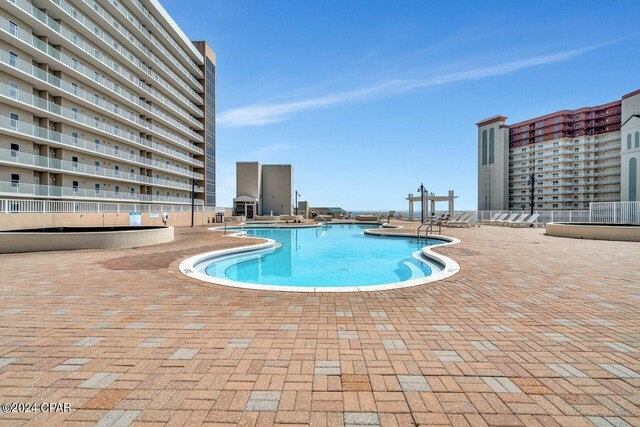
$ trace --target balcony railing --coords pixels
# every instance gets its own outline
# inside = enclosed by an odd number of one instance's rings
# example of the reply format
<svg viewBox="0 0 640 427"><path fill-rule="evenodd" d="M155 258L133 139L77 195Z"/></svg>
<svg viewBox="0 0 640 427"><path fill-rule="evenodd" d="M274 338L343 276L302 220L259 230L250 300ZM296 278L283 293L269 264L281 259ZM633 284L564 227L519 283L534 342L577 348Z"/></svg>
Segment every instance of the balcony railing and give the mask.
<svg viewBox="0 0 640 427"><path fill-rule="evenodd" d="M191 208L190 204L156 204L146 203L142 204L126 202L118 203L99 201L79 201L28 199L0 199L0 214L27 213L105 213L136 212L190 212ZM203 201L199 199L195 199L194 212L222 212L231 216L232 207L219 207L203 206Z"/></svg>
<svg viewBox="0 0 640 427"><path fill-rule="evenodd" d="M96 50L94 46L81 39L74 33L54 20L46 14L34 7L28 2L24 0L14 0L15 5L60 35L73 45L84 52L95 60L99 61L118 73L127 74L137 79L135 75L125 70L117 63L107 56ZM156 74L145 65L135 56L131 54L119 45L111 45L111 49L117 52L126 60L147 75L161 87L188 107L198 112L198 107L184 95ZM195 99L199 97L190 87L183 82L187 86L188 90L193 91ZM23 38L26 34L18 34L18 38ZM6 23L2 23L3 28ZM31 35L27 31L26 35ZM126 54L120 51L126 51Z"/></svg>
<svg viewBox="0 0 640 427"><path fill-rule="evenodd" d="M98 72L78 62L74 59L49 45L28 32L21 28L4 30L10 28L8 20L0 17L0 28L11 36L27 44L76 72L81 74L92 81L102 86L142 108L162 118L168 115L156 108L149 105L131 93L125 96L121 88L112 82L100 76ZM193 123L199 122L185 110L157 91L142 81L135 75L117 65L112 61L108 60L107 62L101 61L108 68L110 73L114 72L127 77L125 81L131 83L136 90L142 90L155 99L159 103L168 107L183 118ZM44 20L43 24L50 22L56 23L37 9L33 8L34 19ZM201 116L203 111L195 107L195 112ZM100 56L96 58L92 56L95 60L100 60Z"/></svg>
<svg viewBox="0 0 640 427"><path fill-rule="evenodd" d="M22 167L47 170L71 174L103 178L120 181L125 181L139 183L146 185L151 185L188 190L192 189L191 183L187 182L172 181L168 179L146 176L131 172L82 163L26 153L14 150L0 149L0 164L18 165ZM195 189L196 192L202 192L203 188L198 185Z"/></svg>
<svg viewBox="0 0 640 427"><path fill-rule="evenodd" d="M158 203L172 203L191 204L191 197L174 197L115 191L98 190L81 188L54 186L0 181L0 194L5 195L28 197L71 199L100 200L127 201Z"/></svg>
<svg viewBox="0 0 640 427"><path fill-rule="evenodd" d="M196 173L184 168L170 165L165 162L136 155L119 149L108 147L103 144L96 144L95 142L65 134L5 117L0 117L0 131L2 131L25 136L29 139L36 138L38 143L53 144L66 146L73 149L78 149L94 153L98 153L130 162L141 163L150 167L167 170L199 179L203 178L202 174ZM204 162L185 156L186 160L188 160L202 168Z"/></svg>
<svg viewBox="0 0 640 427"><path fill-rule="evenodd" d="M0 83L0 96L2 96L38 109L59 117L64 118L70 121L74 124L80 124L89 127L91 131L101 131L108 134L111 137L115 137L124 140L129 143L133 143L148 147L151 141L141 138L133 134L133 132L128 133L121 131L119 127L113 126L85 115L77 111L64 107L8 85ZM200 154L204 153L203 149L192 144L184 140L172 141Z"/></svg>

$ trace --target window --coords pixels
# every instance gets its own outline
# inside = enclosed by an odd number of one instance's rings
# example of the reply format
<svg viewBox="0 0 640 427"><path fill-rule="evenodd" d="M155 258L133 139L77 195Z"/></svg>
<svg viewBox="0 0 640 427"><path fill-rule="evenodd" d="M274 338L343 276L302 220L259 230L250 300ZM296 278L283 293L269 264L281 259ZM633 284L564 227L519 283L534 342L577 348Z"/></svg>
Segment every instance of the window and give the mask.
<svg viewBox="0 0 640 427"><path fill-rule="evenodd" d="M640 132L635 132L635 140L634 147L636 148L640 148Z"/></svg>
<svg viewBox="0 0 640 427"><path fill-rule="evenodd" d="M78 145L79 140L77 132L72 132L72 141L74 145Z"/></svg>
<svg viewBox="0 0 640 427"><path fill-rule="evenodd" d="M73 192L76 193L78 192L78 181L72 181L72 184Z"/></svg>
<svg viewBox="0 0 640 427"><path fill-rule="evenodd" d="M99 104L99 102L100 98L98 94L94 94L94 104L97 104L95 105Z"/></svg>
<svg viewBox="0 0 640 427"><path fill-rule="evenodd" d="M97 184L97 182L94 186L95 191L96 195L99 194L100 190L100 184Z"/></svg>
<svg viewBox="0 0 640 427"><path fill-rule="evenodd" d="M114 187L114 191L116 195L119 194L120 190L120 189L119 185L115 185Z"/></svg>
<svg viewBox="0 0 640 427"><path fill-rule="evenodd" d="M14 82L10 82L9 85L9 94L11 98L17 99L18 95L19 85Z"/></svg>
<svg viewBox="0 0 640 427"><path fill-rule="evenodd" d="M489 164L493 164L494 162L494 139L495 132L493 128L491 128L489 132Z"/></svg>
<svg viewBox="0 0 640 427"><path fill-rule="evenodd" d="M78 111L77 107L73 107L71 108L72 116L73 120L78 120Z"/></svg>
<svg viewBox="0 0 640 427"><path fill-rule="evenodd" d="M17 36L18 29L18 25L15 23L11 21L9 21L9 33L14 36Z"/></svg>
<svg viewBox="0 0 640 427"><path fill-rule="evenodd" d="M638 201L637 192L637 159L633 156L629 161L629 196L628 201Z"/></svg>
<svg viewBox="0 0 640 427"><path fill-rule="evenodd" d="M487 163L487 131L483 129L482 134L482 146L481 150L482 160L482 165L486 165Z"/></svg>
<svg viewBox="0 0 640 427"><path fill-rule="evenodd" d="M95 147L96 150L98 151L100 147L100 140L98 139L94 139Z"/></svg>
<svg viewBox="0 0 640 427"><path fill-rule="evenodd" d="M94 125L97 129L98 128L100 124L100 120L98 116L94 117Z"/></svg>
<svg viewBox="0 0 640 427"><path fill-rule="evenodd" d="M17 67L18 61L19 59L17 54L13 52L9 52L9 65L13 67Z"/></svg>
<svg viewBox="0 0 640 427"><path fill-rule="evenodd" d="M75 83L73 83L71 84L72 88L72 92L74 95L78 95L78 85Z"/></svg>
<svg viewBox="0 0 640 427"><path fill-rule="evenodd" d="M117 136L118 135L120 134L120 130L118 125L114 125L114 132Z"/></svg>
<svg viewBox="0 0 640 427"><path fill-rule="evenodd" d="M78 158L77 156L73 156L72 159L72 166L73 168L77 168L78 166Z"/></svg>
<svg viewBox="0 0 640 427"><path fill-rule="evenodd" d="M119 152L119 147L120 146L116 145L114 147L115 154L118 154Z"/></svg>
<svg viewBox="0 0 640 427"><path fill-rule="evenodd" d="M19 115L16 113L10 113L10 124L11 128L16 129L17 129L19 120Z"/></svg>
<svg viewBox="0 0 640 427"><path fill-rule="evenodd" d="M94 161L95 169L97 173L100 169L100 161Z"/></svg>
<svg viewBox="0 0 640 427"><path fill-rule="evenodd" d="M15 143L11 143L10 146L11 153L11 157L18 157L19 147L19 145Z"/></svg>
<svg viewBox="0 0 640 427"><path fill-rule="evenodd" d="M14 188L18 188L19 186L20 178L19 174L11 174L11 187Z"/></svg>
<svg viewBox="0 0 640 427"><path fill-rule="evenodd" d="M135 189L134 187L130 187L130 194L133 195L135 194Z"/></svg>
<svg viewBox="0 0 640 427"><path fill-rule="evenodd" d="M115 175L119 175L120 168L119 165L115 165L114 168L114 173Z"/></svg>

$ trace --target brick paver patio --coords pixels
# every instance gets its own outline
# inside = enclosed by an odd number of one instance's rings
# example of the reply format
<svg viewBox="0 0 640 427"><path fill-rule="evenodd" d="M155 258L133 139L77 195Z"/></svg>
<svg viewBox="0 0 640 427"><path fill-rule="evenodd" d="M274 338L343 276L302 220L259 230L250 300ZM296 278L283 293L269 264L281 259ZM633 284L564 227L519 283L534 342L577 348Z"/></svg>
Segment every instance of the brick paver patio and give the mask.
<svg viewBox="0 0 640 427"><path fill-rule="evenodd" d="M178 273L177 262L192 254L247 243L243 240L204 230L179 229L173 244L125 250L0 255L0 402L69 402L70 412L0 414L0 425L186 425L270 425L274 424L332 426L413 425L640 426L640 244L562 239L543 236L543 230L486 227L444 232L463 240L461 244L438 250L460 262L463 271L447 281L401 290L364 293L311 294L252 291L198 284Z"/></svg>

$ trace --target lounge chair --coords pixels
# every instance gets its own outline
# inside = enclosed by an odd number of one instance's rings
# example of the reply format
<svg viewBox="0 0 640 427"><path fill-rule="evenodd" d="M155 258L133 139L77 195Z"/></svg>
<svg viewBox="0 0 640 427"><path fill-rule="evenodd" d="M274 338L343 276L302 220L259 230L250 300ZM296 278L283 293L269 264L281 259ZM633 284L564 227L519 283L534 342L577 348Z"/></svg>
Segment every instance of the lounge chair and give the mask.
<svg viewBox="0 0 640 427"><path fill-rule="evenodd" d="M515 219L519 214L517 213L512 213L505 219L496 221L491 223L491 225L501 225L505 223L510 223L514 221Z"/></svg>
<svg viewBox="0 0 640 427"><path fill-rule="evenodd" d="M443 225L450 226L459 226L457 227L467 226L472 218L473 214L471 213L464 213L458 220L450 221Z"/></svg>
<svg viewBox="0 0 640 427"><path fill-rule="evenodd" d="M542 224L537 224L537 220L540 215L540 213L534 213L532 216L525 221L518 223L509 224L513 227L523 228L526 227L537 227Z"/></svg>
<svg viewBox="0 0 640 427"><path fill-rule="evenodd" d="M461 213L446 221L442 221L442 225L444 225L446 226L447 224L455 222L460 220L464 214L465 213Z"/></svg>
<svg viewBox="0 0 640 427"><path fill-rule="evenodd" d="M493 225L500 221L504 221L509 215L508 213L502 213L504 214L500 214L497 219L493 220L494 219L486 221L485 223L489 225Z"/></svg>
<svg viewBox="0 0 640 427"><path fill-rule="evenodd" d="M501 213L495 213L491 218L487 220L482 220L478 222L482 223L488 223L492 221L495 221L500 217Z"/></svg>
<svg viewBox="0 0 640 427"><path fill-rule="evenodd" d="M530 214L524 213L523 213L511 221L506 221L498 224L498 225L505 226L510 226L514 224L523 222L529 215Z"/></svg>

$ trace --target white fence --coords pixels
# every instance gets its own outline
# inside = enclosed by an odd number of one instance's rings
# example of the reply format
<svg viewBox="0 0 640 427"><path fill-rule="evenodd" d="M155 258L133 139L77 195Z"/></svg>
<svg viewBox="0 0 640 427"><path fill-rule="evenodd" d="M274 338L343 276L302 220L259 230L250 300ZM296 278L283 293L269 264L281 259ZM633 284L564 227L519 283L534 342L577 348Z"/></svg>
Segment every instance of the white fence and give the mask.
<svg viewBox="0 0 640 427"><path fill-rule="evenodd" d="M542 210L533 212L541 214L540 215L537 220L538 223L545 224L548 222L590 222L589 218L590 210L568 210L546 211ZM511 211L491 210L489 211L485 210L476 212L476 220L481 221L489 220L497 214L510 214L518 213L516 214L530 213L530 210L515 210Z"/></svg>
<svg viewBox="0 0 640 427"><path fill-rule="evenodd" d="M101 213L138 212L191 212L191 205L156 204L120 203L90 202L58 201L52 200L32 200L10 199L0 199L0 213ZM233 209L229 207L215 207L201 206L195 205L194 212L229 212Z"/></svg>
<svg viewBox="0 0 640 427"><path fill-rule="evenodd" d="M640 202L614 202L602 203L598 202L590 204L590 222L615 223L635 223L640 224Z"/></svg>

